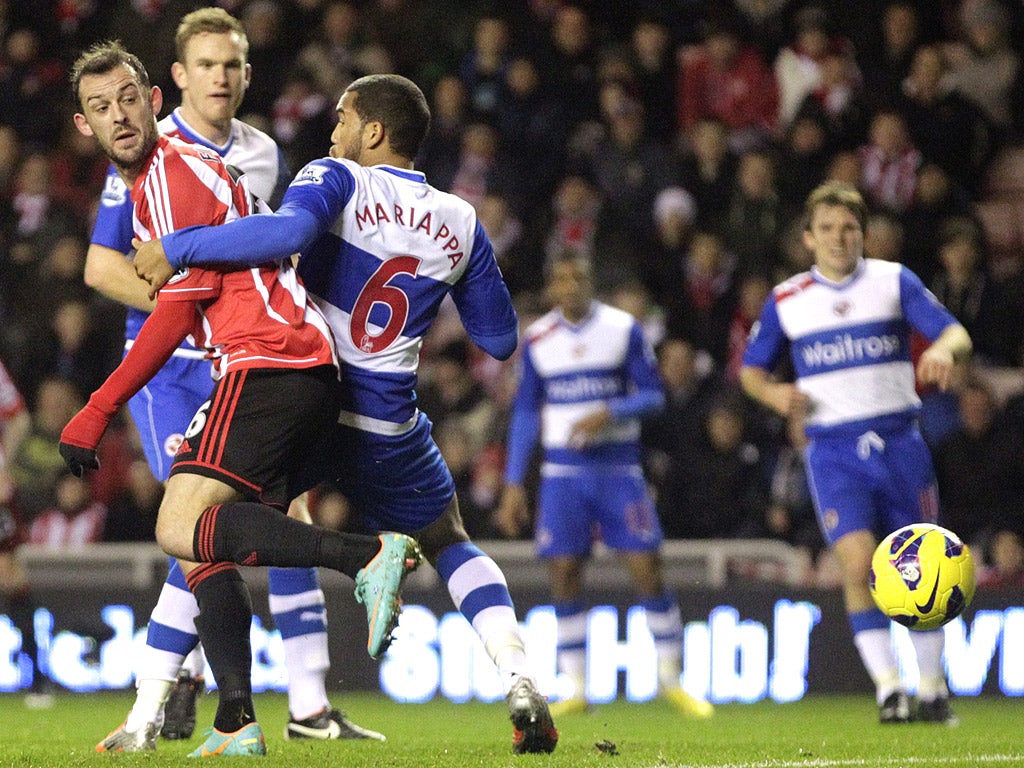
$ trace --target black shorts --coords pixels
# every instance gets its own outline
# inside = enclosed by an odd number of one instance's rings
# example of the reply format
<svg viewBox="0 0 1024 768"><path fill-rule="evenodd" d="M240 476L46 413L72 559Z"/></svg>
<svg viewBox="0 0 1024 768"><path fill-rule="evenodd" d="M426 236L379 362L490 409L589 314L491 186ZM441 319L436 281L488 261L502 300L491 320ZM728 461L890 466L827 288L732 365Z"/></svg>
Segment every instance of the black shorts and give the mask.
<svg viewBox="0 0 1024 768"><path fill-rule="evenodd" d="M214 478L226 483L248 498L282 508L288 507L290 481L310 456L328 430L333 429L339 410L337 371L332 365L305 369L253 369L230 372L216 384L209 400L201 406L189 425L169 474L188 473Z"/></svg>

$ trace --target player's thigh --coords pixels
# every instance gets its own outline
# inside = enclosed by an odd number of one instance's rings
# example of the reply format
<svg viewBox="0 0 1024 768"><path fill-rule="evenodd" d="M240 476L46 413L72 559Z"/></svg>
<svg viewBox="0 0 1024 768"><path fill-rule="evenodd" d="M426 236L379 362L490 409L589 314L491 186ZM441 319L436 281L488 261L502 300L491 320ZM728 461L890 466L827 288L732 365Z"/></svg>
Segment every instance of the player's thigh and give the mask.
<svg viewBox="0 0 1024 768"><path fill-rule="evenodd" d="M332 366L321 366L317 368L298 370L255 370L230 373L218 382L210 399L197 413L188 429L171 471L172 478L180 473L204 475L230 485L246 497L284 509L289 501L294 478L308 453L333 426L337 411L337 388Z"/></svg>
<svg viewBox="0 0 1024 768"><path fill-rule="evenodd" d="M538 552L541 556L549 558L563 556L582 557L590 554L592 534L595 521L589 506L585 480L576 476L544 476L541 480L538 492L535 538Z"/></svg>
<svg viewBox="0 0 1024 768"><path fill-rule="evenodd" d="M168 480L157 518L156 529L157 540L165 552L178 558L192 558L195 527L200 515L209 507L241 499L242 495L236 488L216 478L182 471L175 474Z"/></svg>
<svg viewBox="0 0 1024 768"><path fill-rule="evenodd" d="M550 590L552 599L556 601L572 601L578 599L582 593L583 577L583 558L578 556L561 555L546 558L549 576L551 583Z"/></svg>
<svg viewBox="0 0 1024 768"><path fill-rule="evenodd" d="M844 442L812 441L805 451L808 483L820 528L827 543L833 545L846 534L861 530L873 531L877 526L875 507L875 481L864 471L863 462L857 456L854 448Z"/></svg>
<svg viewBox="0 0 1024 768"><path fill-rule="evenodd" d="M615 550L625 552L648 552L657 548L661 543L663 535L655 507L640 468L630 470L611 471L596 475L589 480L590 502L599 524L602 539L607 546Z"/></svg>
<svg viewBox="0 0 1024 768"><path fill-rule="evenodd" d="M467 542L471 539L465 529L459 508L457 497L454 495L444 513L426 527L415 532L414 536L420 544L423 554L431 564L436 566L437 560L441 552L451 545L460 542Z"/></svg>
<svg viewBox="0 0 1024 768"><path fill-rule="evenodd" d="M918 430L913 429L889 439L884 454L888 478L883 491L883 524L877 533L881 536L906 525L918 522L936 523L938 515L938 498L936 481L930 451Z"/></svg>
<svg viewBox="0 0 1024 768"><path fill-rule="evenodd" d="M184 433L198 410L209 397L213 386L210 376L209 361L172 357L165 365L128 403L130 414L139 434L142 449L152 473L159 481L167 479L175 455L184 437Z"/></svg>
<svg viewBox="0 0 1024 768"><path fill-rule="evenodd" d="M392 530L409 534L425 529L453 512L452 504L455 494L454 480L431 434L431 421L421 413L412 429L402 435L380 435L339 424L335 432L332 476L336 486L349 500L362 523L371 530ZM454 524L454 517L445 522Z"/></svg>

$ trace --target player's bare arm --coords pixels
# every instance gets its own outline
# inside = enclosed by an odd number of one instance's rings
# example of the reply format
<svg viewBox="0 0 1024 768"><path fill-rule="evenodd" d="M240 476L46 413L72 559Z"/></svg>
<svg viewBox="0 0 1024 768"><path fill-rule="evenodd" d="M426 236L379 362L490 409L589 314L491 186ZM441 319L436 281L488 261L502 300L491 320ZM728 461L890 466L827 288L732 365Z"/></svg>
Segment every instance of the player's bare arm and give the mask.
<svg viewBox="0 0 1024 768"><path fill-rule="evenodd" d="M612 415L607 406L602 405L599 409L581 418L572 425L569 440L570 445L581 446L587 445L591 439L607 426L612 421Z"/></svg>
<svg viewBox="0 0 1024 768"><path fill-rule="evenodd" d="M744 366L740 371L740 382L743 389L749 396L783 416L799 419L803 417L809 405L809 397L798 389L794 383L774 381L765 369L753 366Z"/></svg>
<svg viewBox="0 0 1024 768"><path fill-rule="evenodd" d="M156 306L147 284L139 278L129 261L117 250L94 243L88 247L84 272L84 283L105 296L122 304L146 311L151 311Z"/></svg>
<svg viewBox="0 0 1024 768"><path fill-rule="evenodd" d="M137 250L133 264L136 275L148 284L148 293L151 298L155 298L156 294L169 280L175 273L174 269L168 262L161 241L156 239L145 242L133 238L132 245Z"/></svg>
<svg viewBox="0 0 1024 768"><path fill-rule="evenodd" d="M935 384L939 389L945 391L951 386L957 363L967 360L973 347L969 334L961 324L948 326L939 337L922 354L918 362L916 374L920 384Z"/></svg>
<svg viewBox="0 0 1024 768"><path fill-rule="evenodd" d="M516 483L509 483L505 487L498 506L494 514L494 521L497 528L504 536L511 538L518 536L524 529L529 521L529 515L526 491L523 485Z"/></svg>

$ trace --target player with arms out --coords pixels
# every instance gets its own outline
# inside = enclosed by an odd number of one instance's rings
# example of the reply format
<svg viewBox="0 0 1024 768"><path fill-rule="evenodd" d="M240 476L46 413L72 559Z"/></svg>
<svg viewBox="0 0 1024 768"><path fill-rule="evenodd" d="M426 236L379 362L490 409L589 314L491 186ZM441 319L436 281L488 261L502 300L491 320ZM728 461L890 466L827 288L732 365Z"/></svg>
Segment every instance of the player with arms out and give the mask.
<svg viewBox="0 0 1024 768"><path fill-rule="evenodd" d="M333 327L342 364L342 408L332 447L319 453L332 462L335 481L371 529L412 532L446 584L454 602L476 630L500 672L514 729L514 752L552 752L558 739L546 702L527 673L523 641L506 581L496 563L469 540L460 516L452 477L432 437L430 420L417 409L415 391L420 348L445 296L451 295L471 339L495 358L508 359L518 342L518 320L494 257L492 246L469 203L431 187L412 163L429 127L430 111L419 87L397 75L371 75L352 82L337 104L339 121L332 134L330 157L309 163L293 180L277 213L249 217L221 227L184 230L140 246L134 268L157 289L179 267L224 263L251 264L300 252L299 271Z"/></svg>
<svg viewBox="0 0 1024 768"><path fill-rule="evenodd" d="M157 539L164 551L176 557L200 609L195 622L220 691L213 731L195 754L265 754L262 732L256 720L251 696L249 634L252 614L247 588L234 564L334 568L356 580L356 596L366 604L370 627L369 652L376 657L387 646L399 610L398 591L407 572L419 563L416 542L404 535L354 536L309 525L280 514L295 491L292 481L336 419L339 396L335 350L331 333L321 313L311 304L288 259L230 272L184 269L167 285L121 364L61 433L61 454L75 473L98 466L95 449L113 415L166 361L188 334L208 353L216 382L211 396L195 414L175 457L157 520ZM96 138L131 190L135 236L146 239L199 223L218 224L248 215L255 204L243 178L236 180L215 152L160 135L155 120L163 99L139 60L116 43L99 43L77 59L72 71L72 87L82 111L74 116L80 132ZM148 723L143 739L155 738L155 723ZM233 509L229 503L243 499L255 500Z"/></svg>
<svg viewBox="0 0 1024 768"><path fill-rule="evenodd" d="M558 665L573 683L573 694L551 707L559 715L586 711L586 611L582 598L584 564L591 552L593 528L597 527L605 544L621 555L636 585L657 650L659 691L684 714L701 718L713 715L713 706L680 688L683 629L677 597L664 586L659 549L663 534L641 469L639 444L640 416L662 408L665 397L653 354L638 322L630 314L593 299L591 263L585 258L569 254L548 264L547 294L554 308L527 329L521 355L521 379L513 406L509 432L506 486L496 515L506 535L516 535L529 520L524 480L538 437L544 450L536 529L539 555L547 561L558 628Z"/></svg>
<svg viewBox="0 0 1024 768"><path fill-rule="evenodd" d="M220 8L202 8L183 17L176 33L177 59L171 73L182 94L182 105L157 123L161 133L212 151L245 173L252 192L263 201L278 203L290 178L281 151L271 137L234 117L244 97L252 72L247 60L248 42L241 23ZM190 738L195 727L196 699L202 691L204 661L193 621L198 608L173 557L166 581L150 619L146 644L136 664L137 699L125 722L98 744L97 751L133 751L156 746L138 738L153 721L164 738ZM291 718L285 729L286 738L384 738L381 734L356 726L328 703L325 680L328 663L326 611L316 569L270 569L268 578L270 610L284 641ZM204 353L185 341L166 365L127 403L140 435L143 450L154 476L165 482L185 429L213 386ZM86 260L86 282L109 297L127 304L126 345L129 349L154 304L143 281L139 280L125 256L132 249L132 205L125 182L111 165ZM289 514L310 523L305 495L291 503Z"/></svg>
<svg viewBox="0 0 1024 768"><path fill-rule="evenodd" d="M935 522L938 512L936 483L930 456L916 422L921 403L915 391L915 371L911 358L911 333L916 330L932 342L921 355L916 368L917 382L949 388L956 363L967 358L973 347L968 333L909 270L898 263L863 258L863 242L867 210L859 191L847 185L830 181L814 190L805 203L804 245L814 254L814 267L777 286L767 301L746 349L739 380L747 394L780 414L801 421L808 441L805 456L814 504L823 534L836 554L842 571L844 599L858 653L875 686L882 724L922 721L954 723L942 665L943 631L911 632L921 676L916 712L901 681L890 639L891 621L875 607L868 586L871 558L878 541L891 531L914 522ZM788 346L796 374L794 383L773 380L771 373Z"/></svg>

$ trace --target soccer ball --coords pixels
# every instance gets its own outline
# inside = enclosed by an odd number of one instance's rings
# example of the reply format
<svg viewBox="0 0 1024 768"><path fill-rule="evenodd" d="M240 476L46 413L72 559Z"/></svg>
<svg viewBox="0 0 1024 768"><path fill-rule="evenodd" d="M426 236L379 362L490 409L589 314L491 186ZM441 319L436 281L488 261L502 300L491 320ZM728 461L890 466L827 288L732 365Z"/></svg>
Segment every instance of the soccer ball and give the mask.
<svg viewBox="0 0 1024 768"><path fill-rule="evenodd" d="M942 626L960 614L972 600L975 589L975 566L969 549L954 533L937 525L918 523L898 529L883 539L873 554L869 584L872 597L881 611L893 620L913 630L931 630Z"/></svg>

